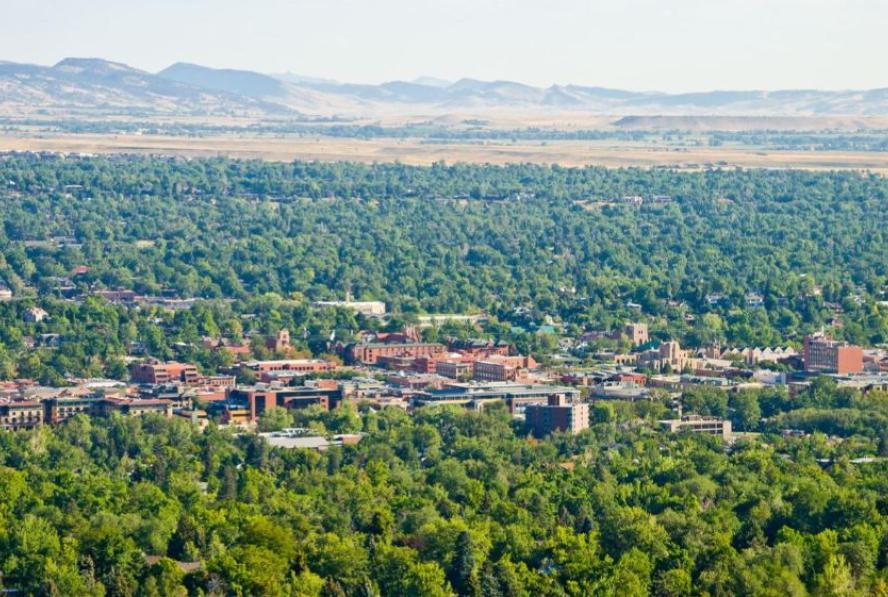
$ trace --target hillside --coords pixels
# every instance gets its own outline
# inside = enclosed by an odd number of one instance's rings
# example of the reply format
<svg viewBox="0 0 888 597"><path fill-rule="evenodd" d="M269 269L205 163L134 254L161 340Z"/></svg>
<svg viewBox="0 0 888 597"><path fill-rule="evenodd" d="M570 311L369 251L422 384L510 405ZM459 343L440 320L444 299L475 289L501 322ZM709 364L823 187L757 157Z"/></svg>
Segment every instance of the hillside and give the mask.
<svg viewBox="0 0 888 597"><path fill-rule="evenodd" d="M180 62L154 74L122 64L99 59L68 58L51 67L0 61L0 114L10 116L39 115L246 116L262 119L311 115L372 119L395 115L423 115L433 117L450 114L504 115L528 118L553 115L583 116L596 115L647 117L653 116L732 117L845 117L888 116L888 89L853 91L791 90L775 91L714 91L678 94L643 92L575 85L538 87L510 81L486 81L464 78L453 83L425 77L409 81L390 81L375 85L337 82L287 73L275 76L246 70L218 69Z"/></svg>
<svg viewBox="0 0 888 597"><path fill-rule="evenodd" d="M0 114L23 116L36 114L81 115L131 115L135 116L168 115L201 116L205 115L242 116L280 115L291 111L282 105L259 101L234 91L214 89L158 76L120 63L88 58L68 58L50 67L26 64L0 63Z"/></svg>

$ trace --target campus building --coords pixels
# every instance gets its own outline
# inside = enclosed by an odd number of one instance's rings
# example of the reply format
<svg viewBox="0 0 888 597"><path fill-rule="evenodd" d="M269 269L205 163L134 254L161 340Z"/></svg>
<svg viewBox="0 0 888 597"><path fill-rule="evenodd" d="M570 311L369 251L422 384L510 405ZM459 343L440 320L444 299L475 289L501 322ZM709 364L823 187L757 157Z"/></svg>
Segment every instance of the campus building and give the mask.
<svg viewBox="0 0 888 597"><path fill-rule="evenodd" d="M648 324L631 322L626 324L624 331L630 342L635 346L639 346L645 344L649 341Z"/></svg>
<svg viewBox="0 0 888 597"><path fill-rule="evenodd" d="M330 389L315 387L284 387L256 385L258 386L236 388L230 389L224 404L219 406L227 411L234 410L244 410L248 413L247 417L250 422L254 422L268 409L276 407L291 409L299 409L314 405L320 406L325 410L329 410L333 404L341 398L341 391L337 388Z"/></svg>
<svg viewBox="0 0 888 597"><path fill-rule="evenodd" d="M44 411L43 406L39 401L20 401L4 404L0 404L0 426L3 430L12 431L22 429L27 429L41 425L43 422Z"/></svg>
<svg viewBox="0 0 888 597"><path fill-rule="evenodd" d="M859 373L863 371L863 351L861 347L830 339L821 334L806 336L804 340L804 362L806 371L811 372L833 373L843 375L854 373Z"/></svg>
<svg viewBox="0 0 888 597"><path fill-rule="evenodd" d="M345 355L346 361L350 363L359 363L369 365L377 365L382 357L407 357L411 358L430 357L444 354L447 348L443 345L436 343L398 343L392 344L380 343L351 344L346 348Z"/></svg>
<svg viewBox="0 0 888 597"><path fill-rule="evenodd" d="M183 382L187 384L197 384L200 376L196 366L191 364L172 362L167 363L149 362L147 363L137 363L130 366L130 375L133 383L144 384L163 384L177 382Z"/></svg>
<svg viewBox="0 0 888 597"><path fill-rule="evenodd" d="M525 406L525 420L528 430L536 437L543 437L557 431L576 434L589 427L590 418L589 405L585 403L568 403L566 396L550 396L546 404L536 404Z"/></svg>
<svg viewBox="0 0 888 597"><path fill-rule="evenodd" d="M732 440L732 428L730 420L713 417L706 417L698 415L688 415L678 419L662 420L659 422L662 430L673 433L684 432L699 433L720 436L726 441Z"/></svg>

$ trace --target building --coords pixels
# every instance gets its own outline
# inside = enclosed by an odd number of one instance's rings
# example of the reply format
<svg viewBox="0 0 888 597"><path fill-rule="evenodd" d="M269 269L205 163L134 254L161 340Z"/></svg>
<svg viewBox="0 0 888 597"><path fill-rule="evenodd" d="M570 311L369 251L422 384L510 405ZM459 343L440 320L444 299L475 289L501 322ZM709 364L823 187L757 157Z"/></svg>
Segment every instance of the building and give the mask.
<svg viewBox="0 0 888 597"><path fill-rule="evenodd" d="M106 398L99 403L98 415L108 416L116 412L125 416L131 415L160 414L167 417L171 417L173 410L173 404L170 400L160 399L132 399Z"/></svg>
<svg viewBox="0 0 888 597"><path fill-rule="evenodd" d="M671 341L660 344L659 348L645 351L637 354L636 362L638 366L645 367L657 370L661 370L668 366L674 371L680 371L690 364L689 351L683 350L677 341ZM631 364L622 362L619 364Z"/></svg>
<svg viewBox="0 0 888 597"><path fill-rule="evenodd" d="M312 306L324 308L338 307L352 310L359 314L366 316L384 316L386 313L386 306L384 302L378 301L315 301Z"/></svg>
<svg viewBox="0 0 888 597"><path fill-rule="evenodd" d="M479 381L516 381L523 371L538 367L536 362L531 356L511 356L493 355L484 360L479 360L474 363L473 370L473 378Z"/></svg>
<svg viewBox="0 0 888 597"><path fill-rule="evenodd" d="M236 379L234 376L226 375L217 375L215 376L203 376L198 379L199 385L205 388L222 389L235 386L236 384Z"/></svg>
<svg viewBox="0 0 888 597"><path fill-rule="evenodd" d="M314 405L321 406L324 410L328 410L341 399L341 392L338 388L332 389L316 387L287 387L258 385L249 387L233 388L229 390L225 402L219 407L225 410L246 410L248 414L248 420L253 423L268 409L276 407L291 409L299 409Z"/></svg>
<svg viewBox="0 0 888 597"><path fill-rule="evenodd" d="M64 398L52 398L43 401L44 413L44 421L50 424L57 424L79 414L83 414L89 416L97 416L103 414L101 402L103 398L93 397Z"/></svg>
<svg viewBox="0 0 888 597"><path fill-rule="evenodd" d="M699 433L720 436L726 441L731 441L732 437L732 429L730 420L713 417L706 417L698 415L688 415L678 419L662 420L659 422L662 430L672 433L686 432Z"/></svg>
<svg viewBox="0 0 888 597"><path fill-rule="evenodd" d="M287 352L292 348L289 331L283 328L274 335L266 339L266 347L271 350L277 353L282 353Z"/></svg>
<svg viewBox="0 0 888 597"><path fill-rule="evenodd" d="M806 336L804 340L804 362L806 371L811 372L833 373L841 375L852 373L859 373L863 371L863 351L861 347L830 339L821 334Z"/></svg>
<svg viewBox="0 0 888 597"><path fill-rule="evenodd" d="M764 298L761 294L750 292L745 295L746 306L750 308L761 308L765 306Z"/></svg>
<svg viewBox="0 0 888 597"><path fill-rule="evenodd" d="M559 398L569 402L578 401L580 393L576 388L538 384L525 384L506 382L491 382L487 383L469 382L463 383L455 382L447 385L442 389L418 394L414 399L414 405L419 406L446 404L455 404L477 409L490 402L502 402L506 404L511 414L517 418L523 417L527 406L535 404L548 404L550 399Z"/></svg>
<svg viewBox="0 0 888 597"><path fill-rule="evenodd" d="M589 405L585 403L568 403L564 396L551 396L547 404L540 404L528 405L525 409L525 420L527 429L536 437L543 437L554 432L566 432L572 434L576 434L588 428L590 420Z"/></svg>
<svg viewBox="0 0 888 597"><path fill-rule="evenodd" d="M44 410L43 405L38 401L19 401L4 404L0 404L0 428L9 431L32 428L43 424Z"/></svg>
<svg viewBox="0 0 888 597"><path fill-rule="evenodd" d="M8 301L13 298L13 294L11 290L0 282L0 301Z"/></svg>
<svg viewBox="0 0 888 597"><path fill-rule="evenodd" d="M324 451L334 446L346 446L359 444L363 436L359 434L341 434L333 436L332 440L322 436L306 435L307 430L298 429L290 430L285 430L279 432L263 433L258 434L271 446L288 449L308 449L318 451Z"/></svg>
<svg viewBox="0 0 888 597"><path fill-rule="evenodd" d="M790 347L748 347L746 348L729 348L715 355L716 358L732 360L742 358L748 365L754 365L763 362L771 362L775 363L798 356L798 352L794 349ZM717 346L714 351L718 353Z"/></svg>
<svg viewBox="0 0 888 597"><path fill-rule="evenodd" d="M190 385L199 383L200 375L195 365L173 362L165 363L150 362L133 364L130 368L131 379L133 383L146 384L164 384L174 382L183 382Z"/></svg>
<svg viewBox="0 0 888 597"><path fill-rule="evenodd" d="M452 352L468 356L485 358L494 355L509 356L512 351L512 346L506 342L481 339L474 339L462 340L455 338L448 339L448 349Z"/></svg>
<svg viewBox="0 0 888 597"><path fill-rule="evenodd" d="M48 317L48 313L44 309L37 307L33 307L26 310L23 317L26 322L39 323L43 321Z"/></svg>
<svg viewBox="0 0 888 597"><path fill-rule="evenodd" d="M338 367L337 363L320 359L286 359L282 360L250 361L241 366L252 371L258 374L272 372L288 372L303 375L307 374L327 372L336 370Z"/></svg>
<svg viewBox="0 0 888 597"><path fill-rule="evenodd" d="M350 363L359 363L369 365L376 365L382 357L407 357L412 358L431 357L443 354L446 350L444 345L436 343L406 343L400 344L368 343L366 344L353 344L346 347L345 354L346 361Z"/></svg>
<svg viewBox="0 0 888 597"><path fill-rule="evenodd" d="M438 375L452 379L467 379L472 377L474 367L471 361L455 360L441 360L436 363L436 371Z"/></svg>
<svg viewBox="0 0 888 597"><path fill-rule="evenodd" d="M169 400L159 399L134 399L106 398L95 396L67 398L53 398L42 401L43 421L52 424L57 424L79 414L83 414L87 416L108 416L115 412L125 415L138 415L154 413L171 416L173 407L173 403Z"/></svg>
<svg viewBox="0 0 888 597"><path fill-rule="evenodd" d="M626 324L624 331L626 335L634 346L645 344L649 341L648 324L631 322Z"/></svg>

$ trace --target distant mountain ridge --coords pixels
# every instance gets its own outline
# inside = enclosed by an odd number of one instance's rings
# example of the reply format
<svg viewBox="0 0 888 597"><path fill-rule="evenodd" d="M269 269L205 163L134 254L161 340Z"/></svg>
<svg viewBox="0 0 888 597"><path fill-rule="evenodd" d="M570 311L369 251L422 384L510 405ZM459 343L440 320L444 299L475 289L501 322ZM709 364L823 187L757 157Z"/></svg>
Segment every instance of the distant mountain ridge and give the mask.
<svg viewBox="0 0 888 597"><path fill-rule="evenodd" d="M307 115L365 117L406 113L435 115L500 111L519 113L576 113L621 116L807 116L888 116L888 89L833 91L810 90L750 91L714 91L676 94L631 91L569 84L538 87L510 81L484 81L466 78L453 82L424 77L410 81L391 81L376 85L347 83L292 74L271 75L245 70L214 68L179 62L155 74L120 63L94 58L67 58L52 66L0 62L0 115L35 114L90 114L193 115L216 116L237 115L264 118L301 118Z"/></svg>
<svg viewBox="0 0 888 597"><path fill-rule="evenodd" d="M283 105L258 100L233 91L209 88L139 70L124 64L95 58L67 58L52 66L0 62L0 114L42 114L151 115L265 115L289 113L293 110Z"/></svg>

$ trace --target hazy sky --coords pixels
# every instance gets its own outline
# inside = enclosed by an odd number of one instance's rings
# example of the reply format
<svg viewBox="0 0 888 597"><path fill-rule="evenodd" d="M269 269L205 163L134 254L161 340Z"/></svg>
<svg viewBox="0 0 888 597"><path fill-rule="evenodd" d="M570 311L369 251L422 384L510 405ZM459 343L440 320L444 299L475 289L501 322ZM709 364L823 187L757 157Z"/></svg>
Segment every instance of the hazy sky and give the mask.
<svg viewBox="0 0 888 597"><path fill-rule="evenodd" d="M0 60L51 64L66 56L93 56L117 60L154 72L176 61L271 72L287 71L354 82L377 82L428 75L443 78L509 79L541 85L564 83L672 91L721 89L834 88L888 87L888 0L250 0L0 0Z"/></svg>

